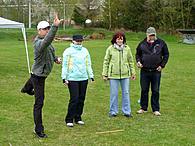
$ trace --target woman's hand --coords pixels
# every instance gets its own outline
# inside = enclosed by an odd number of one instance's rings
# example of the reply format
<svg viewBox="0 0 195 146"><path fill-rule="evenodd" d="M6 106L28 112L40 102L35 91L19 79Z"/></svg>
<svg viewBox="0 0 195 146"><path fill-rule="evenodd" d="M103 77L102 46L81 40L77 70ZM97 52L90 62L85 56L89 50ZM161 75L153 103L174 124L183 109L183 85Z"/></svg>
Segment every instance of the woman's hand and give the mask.
<svg viewBox="0 0 195 146"><path fill-rule="evenodd" d="M135 80L136 79L136 75L132 75L131 78L131 80Z"/></svg>
<svg viewBox="0 0 195 146"><path fill-rule="evenodd" d="M106 81L108 80L108 77L107 76L103 76L103 80Z"/></svg>
<svg viewBox="0 0 195 146"><path fill-rule="evenodd" d="M63 82L64 86L68 86L69 82L68 80L63 79Z"/></svg>

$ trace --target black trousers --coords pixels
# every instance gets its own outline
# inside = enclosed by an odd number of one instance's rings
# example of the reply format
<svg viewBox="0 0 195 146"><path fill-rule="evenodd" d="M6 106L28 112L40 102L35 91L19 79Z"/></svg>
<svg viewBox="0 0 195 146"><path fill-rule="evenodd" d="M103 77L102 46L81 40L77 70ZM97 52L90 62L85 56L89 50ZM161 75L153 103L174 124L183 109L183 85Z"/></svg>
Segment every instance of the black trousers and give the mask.
<svg viewBox="0 0 195 146"><path fill-rule="evenodd" d="M147 71L141 70L140 76L141 92L141 103L140 101L141 109L142 109L146 111L147 111L148 105L148 95L150 86L151 84L151 92L152 90L151 99L151 105L153 113L155 111L160 111L159 96L160 81L161 77L161 72L155 71Z"/></svg>
<svg viewBox="0 0 195 146"><path fill-rule="evenodd" d="M68 88L69 88L70 98L68 108L68 110L65 120L66 123L73 123L73 121L74 119L76 123L77 122L81 120L82 120L81 116L83 112L84 104L86 93L88 82L88 80L83 80L85 81L69 81Z"/></svg>
<svg viewBox="0 0 195 146"><path fill-rule="evenodd" d="M32 91L34 88L35 96L35 101L33 109L33 113L35 128L35 132L40 133L40 132L44 132L44 127L42 123L42 110L44 102L44 95L45 81L46 77L42 77L31 74L31 77L30 78L26 83L24 87L24 91L25 89L28 93L28 91Z"/></svg>

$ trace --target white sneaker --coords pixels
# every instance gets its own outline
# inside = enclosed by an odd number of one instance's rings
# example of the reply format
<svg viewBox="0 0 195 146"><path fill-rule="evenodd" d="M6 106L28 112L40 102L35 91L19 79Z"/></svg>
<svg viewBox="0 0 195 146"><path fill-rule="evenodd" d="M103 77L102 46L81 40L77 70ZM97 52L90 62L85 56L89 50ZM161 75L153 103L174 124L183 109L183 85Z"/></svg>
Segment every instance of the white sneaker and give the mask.
<svg viewBox="0 0 195 146"><path fill-rule="evenodd" d="M162 114L158 111L156 111L152 113L156 116L160 116Z"/></svg>
<svg viewBox="0 0 195 146"><path fill-rule="evenodd" d="M86 124L82 121L78 121L77 124L82 125Z"/></svg>
<svg viewBox="0 0 195 146"><path fill-rule="evenodd" d="M137 114L142 114L148 112L143 110L143 109L141 109L137 111Z"/></svg>
<svg viewBox="0 0 195 146"><path fill-rule="evenodd" d="M74 126L73 123L67 123L65 124L69 127L73 127Z"/></svg>

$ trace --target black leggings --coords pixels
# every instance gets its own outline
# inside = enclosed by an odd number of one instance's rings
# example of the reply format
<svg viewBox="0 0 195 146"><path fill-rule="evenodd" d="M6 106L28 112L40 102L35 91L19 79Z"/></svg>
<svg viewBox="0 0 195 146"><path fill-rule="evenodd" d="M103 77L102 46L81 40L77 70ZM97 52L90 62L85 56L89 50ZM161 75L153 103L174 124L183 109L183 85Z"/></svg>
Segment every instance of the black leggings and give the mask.
<svg viewBox="0 0 195 146"><path fill-rule="evenodd" d="M85 98L88 82L88 80L83 80L85 81L69 81L68 88L69 88L70 98L68 108L68 110L65 120L66 123L72 123L74 119L76 121L74 122L82 121L81 116L83 112Z"/></svg>

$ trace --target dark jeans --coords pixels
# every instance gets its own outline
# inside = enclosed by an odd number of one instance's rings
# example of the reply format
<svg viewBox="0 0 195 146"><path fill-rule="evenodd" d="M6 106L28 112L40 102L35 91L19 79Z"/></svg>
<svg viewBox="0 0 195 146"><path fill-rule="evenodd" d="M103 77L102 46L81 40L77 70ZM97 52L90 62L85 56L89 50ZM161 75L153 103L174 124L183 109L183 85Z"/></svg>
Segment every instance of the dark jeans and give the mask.
<svg viewBox="0 0 195 146"><path fill-rule="evenodd" d="M73 123L73 121L74 119L76 123L77 122L81 120L81 116L83 112L83 110L85 98L87 88L88 80L84 80L86 81L69 81L68 88L69 88L70 98L68 108L68 112L66 116L65 121L67 123Z"/></svg>
<svg viewBox="0 0 195 146"><path fill-rule="evenodd" d="M31 74L31 75L30 79L26 82L25 86L23 87L25 91L32 91L34 88L35 96L35 101L33 111L34 120L35 128L35 132L40 133L40 132L44 132L44 127L42 123L42 109L44 102L44 93L45 81L46 77L42 77Z"/></svg>
<svg viewBox="0 0 195 146"><path fill-rule="evenodd" d="M161 78L161 72L155 71L147 71L141 70L140 76L141 92L141 103L140 101L141 109L142 109L146 111L147 111L148 105L148 95L150 86L151 84L151 89L152 93L151 98L151 103L152 111L155 112L153 111L158 111L160 110L159 97L160 80Z"/></svg>

